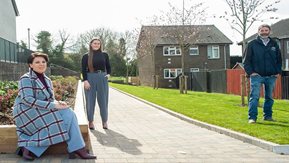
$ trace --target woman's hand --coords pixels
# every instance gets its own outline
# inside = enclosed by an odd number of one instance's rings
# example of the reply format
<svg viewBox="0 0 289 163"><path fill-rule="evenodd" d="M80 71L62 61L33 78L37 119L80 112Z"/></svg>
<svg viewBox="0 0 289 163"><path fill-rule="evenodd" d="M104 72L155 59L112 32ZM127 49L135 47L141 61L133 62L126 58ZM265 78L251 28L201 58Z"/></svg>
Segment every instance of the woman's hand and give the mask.
<svg viewBox="0 0 289 163"><path fill-rule="evenodd" d="M105 75L106 78L108 79L110 76L110 74Z"/></svg>
<svg viewBox="0 0 289 163"><path fill-rule="evenodd" d="M66 109L70 107L66 102L62 101L56 101L55 104L55 108L58 109Z"/></svg>
<svg viewBox="0 0 289 163"><path fill-rule="evenodd" d="M84 89L89 90L90 89L90 85L88 81L86 79L84 82Z"/></svg>
<svg viewBox="0 0 289 163"><path fill-rule="evenodd" d="M255 73L253 73L249 76L261 76L259 74L254 72Z"/></svg>

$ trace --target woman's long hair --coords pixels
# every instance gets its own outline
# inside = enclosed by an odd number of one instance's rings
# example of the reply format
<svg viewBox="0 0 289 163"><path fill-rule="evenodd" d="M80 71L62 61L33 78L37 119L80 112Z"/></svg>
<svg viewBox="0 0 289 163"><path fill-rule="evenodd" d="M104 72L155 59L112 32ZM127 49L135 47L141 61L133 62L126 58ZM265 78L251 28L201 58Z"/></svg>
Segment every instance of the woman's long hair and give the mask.
<svg viewBox="0 0 289 163"><path fill-rule="evenodd" d="M100 47L98 51L102 52L101 48L102 50L102 43L100 39L98 38L94 38L90 41L89 45L88 60L88 66L89 72L94 72L93 61L93 50L91 44L96 40L98 40L100 43Z"/></svg>

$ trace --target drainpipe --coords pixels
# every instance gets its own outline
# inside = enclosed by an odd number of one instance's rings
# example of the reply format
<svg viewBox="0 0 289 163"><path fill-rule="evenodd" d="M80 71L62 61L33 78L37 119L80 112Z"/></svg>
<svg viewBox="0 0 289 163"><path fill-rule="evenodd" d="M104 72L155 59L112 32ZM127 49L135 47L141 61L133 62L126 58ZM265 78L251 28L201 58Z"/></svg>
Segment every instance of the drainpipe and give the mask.
<svg viewBox="0 0 289 163"><path fill-rule="evenodd" d="M226 67L227 61L226 54L227 56L226 51L226 43L224 46L224 68L226 71L227 68Z"/></svg>

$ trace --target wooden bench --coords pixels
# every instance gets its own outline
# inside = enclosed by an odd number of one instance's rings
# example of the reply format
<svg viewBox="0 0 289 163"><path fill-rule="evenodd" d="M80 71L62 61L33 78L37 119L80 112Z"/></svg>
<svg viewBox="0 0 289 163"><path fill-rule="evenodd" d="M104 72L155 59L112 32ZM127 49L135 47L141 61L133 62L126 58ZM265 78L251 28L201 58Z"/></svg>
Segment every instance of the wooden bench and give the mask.
<svg viewBox="0 0 289 163"><path fill-rule="evenodd" d="M76 114L81 132L85 142L87 150L91 150L91 145L89 136L88 123L86 116L86 114L84 108L84 97L83 93L82 84L79 80L78 84L75 102L74 107L74 111ZM15 153L17 146L17 141L16 126L14 125L0 125L0 153ZM63 143L56 144L49 147L45 154L66 154L67 152L67 146L65 142L61 142Z"/></svg>

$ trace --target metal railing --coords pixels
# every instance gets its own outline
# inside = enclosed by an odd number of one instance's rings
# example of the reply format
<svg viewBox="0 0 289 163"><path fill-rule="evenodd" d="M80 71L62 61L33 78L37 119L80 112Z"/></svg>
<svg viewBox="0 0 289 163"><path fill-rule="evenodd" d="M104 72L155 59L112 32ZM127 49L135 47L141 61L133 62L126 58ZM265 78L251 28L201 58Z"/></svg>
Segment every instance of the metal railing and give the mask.
<svg viewBox="0 0 289 163"><path fill-rule="evenodd" d="M4 39L0 37L0 61L2 62L19 63L25 63L27 62L27 58L33 51L30 50L22 47L19 45Z"/></svg>

